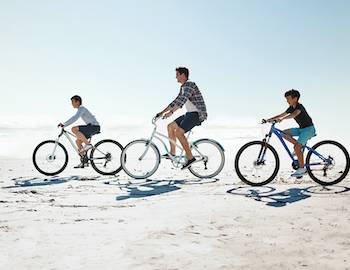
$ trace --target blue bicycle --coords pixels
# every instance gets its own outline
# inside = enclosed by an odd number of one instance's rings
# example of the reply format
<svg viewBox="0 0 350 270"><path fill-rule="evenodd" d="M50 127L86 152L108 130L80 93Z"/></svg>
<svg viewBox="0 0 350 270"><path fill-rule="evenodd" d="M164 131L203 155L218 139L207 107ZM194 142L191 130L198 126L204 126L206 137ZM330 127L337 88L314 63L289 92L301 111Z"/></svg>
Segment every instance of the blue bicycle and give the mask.
<svg viewBox="0 0 350 270"><path fill-rule="evenodd" d="M236 156L235 161L235 168L239 177L243 182L252 186L260 186L265 185L274 180L278 173L280 165L280 161L277 151L269 143L272 134L276 135L282 144L292 161L292 166L295 170L299 168L299 161L289 149L286 142L282 136L291 137L287 133L275 127L276 122L272 122L271 128L269 132L262 141L253 141L248 143L241 147ZM316 143L312 148L306 145L302 148L303 153L306 149L308 152L306 156L305 165L309 176L317 183L325 186L339 183L346 177L349 171L350 163L349 153L343 145L335 141L330 140L327 140ZM268 123L264 119L262 124Z"/></svg>

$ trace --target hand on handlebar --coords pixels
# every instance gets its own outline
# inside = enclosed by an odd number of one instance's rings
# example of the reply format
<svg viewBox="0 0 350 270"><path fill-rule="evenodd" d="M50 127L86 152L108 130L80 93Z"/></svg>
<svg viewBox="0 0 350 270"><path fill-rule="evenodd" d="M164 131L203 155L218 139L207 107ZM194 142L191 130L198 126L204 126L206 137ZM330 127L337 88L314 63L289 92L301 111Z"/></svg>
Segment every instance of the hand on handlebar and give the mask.
<svg viewBox="0 0 350 270"><path fill-rule="evenodd" d="M163 114L160 113L156 114L156 116L152 118L152 124L156 124L154 123L163 116L161 115Z"/></svg>
<svg viewBox="0 0 350 270"><path fill-rule="evenodd" d="M274 120L268 119L262 119L261 124L272 123L273 124L277 123L282 122L282 119L272 119Z"/></svg>

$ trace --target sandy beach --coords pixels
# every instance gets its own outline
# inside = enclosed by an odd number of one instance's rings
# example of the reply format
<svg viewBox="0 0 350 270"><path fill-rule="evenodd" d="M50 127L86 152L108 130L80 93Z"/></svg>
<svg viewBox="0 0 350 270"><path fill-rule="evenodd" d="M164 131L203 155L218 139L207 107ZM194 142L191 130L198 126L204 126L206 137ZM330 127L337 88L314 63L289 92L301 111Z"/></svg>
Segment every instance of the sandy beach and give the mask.
<svg viewBox="0 0 350 270"><path fill-rule="evenodd" d="M252 188L240 183L232 168L226 167L218 179L198 180L186 172L170 169L170 164L162 162L160 169L152 179L140 181L130 179L122 172L116 177L98 176L90 167L80 171L68 168L61 176L48 178L37 173L29 160L1 159L0 167L0 269L257 269L349 269L350 239L350 198L349 177L337 186L324 188L314 183L307 177L297 181L281 173L278 179L266 187Z"/></svg>
<svg viewBox="0 0 350 270"><path fill-rule="evenodd" d="M170 1L0 1L0 75L0 270L318 270L350 270L350 135L349 115L350 85L350 1L280 1L276 0ZM167 135L183 145L175 154ZM264 186L253 187L246 184L268 183ZM325 188L313 181L323 184L338 183ZM185 133L191 150L185 142Z"/></svg>

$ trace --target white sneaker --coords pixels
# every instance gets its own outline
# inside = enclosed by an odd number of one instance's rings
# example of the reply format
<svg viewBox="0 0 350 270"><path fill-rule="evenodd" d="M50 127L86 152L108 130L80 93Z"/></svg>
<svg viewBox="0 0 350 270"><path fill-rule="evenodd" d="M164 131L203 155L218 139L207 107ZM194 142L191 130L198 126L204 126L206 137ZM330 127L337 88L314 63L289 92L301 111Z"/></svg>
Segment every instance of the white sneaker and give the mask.
<svg viewBox="0 0 350 270"><path fill-rule="evenodd" d="M306 168L300 168L298 169L290 176L295 177L301 177L305 174L306 174L307 171Z"/></svg>
<svg viewBox="0 0 350 270"><path fill-rule="evenodd" d="M80 151L80 153L82 153L86 152L91 149L93 148L92 144L86 144Z"/></svg>

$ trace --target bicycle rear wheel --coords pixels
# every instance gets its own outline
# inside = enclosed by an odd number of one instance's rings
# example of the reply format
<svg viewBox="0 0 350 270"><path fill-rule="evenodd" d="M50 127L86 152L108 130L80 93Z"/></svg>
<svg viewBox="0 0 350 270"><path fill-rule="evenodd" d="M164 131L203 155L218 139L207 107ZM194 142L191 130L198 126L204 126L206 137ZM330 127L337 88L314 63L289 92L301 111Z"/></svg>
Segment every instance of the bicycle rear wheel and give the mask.
<svg viewBox="0 0 350 270"><path fill-rule="evenodd" d="M103 175L114 175L118 173L122 168L120 161L120 157L123 149L122 145L118 142L114 140L107 139L98 142L91 151L90 156L91 164L95 171Z"/></svg>
<svg viewBox="0 0 350 270"><path fill-rule="evenodd" d="M277 175L279 168L280 163L278 155L276 151L272 146L267 143L260 141L253 141L248 143L241 147L237 153L235 160L235 169L238 176L243 182L249 185L254 186L260 186L265 185L274 180Z"/></svg>
<svg viewBox="0 0 350 270"><path fill-rule="evenodd" d="M149 177L154 174L157 170L160 163L160 154L158 148L151 142L147 140L142 139L133 141L126 145L121 155L121 164L126 174L133 178L138 179L144 179Z"/></svg>
<svg viewBox="0 0 350 270"><path fill-rule="evenodd" d="M349 172L350 163L349 154L344 146L337 142L329 140L325 140L327 141L322 141L313 146L306 156L306 168L311 179L317 183L325 186L328 185L332 185L336 184L340 182L346 177Z"/></svg>
<svg viewBox="0 0 350 270"><path fill-rule="evenodd" d="M35 149L33 153L32 160L35 168L41 173L48 176L53 176L58 174L62 172L66 168L68 161L68 155L67 151L64 146L60 143L53 140L48 140L40 143Z"/></svg>
<svg viewBox="0 0 350 270"><path fill-rule="evenodd" d="M214 177L219 174L222 170L225 163L225 159L224 150L220 144L212 140L207 139L203 139L193 143L191 148L193 156L198 160L190 166L189 169L190 172L197 177L202 178L210 178Z"/></svg>

